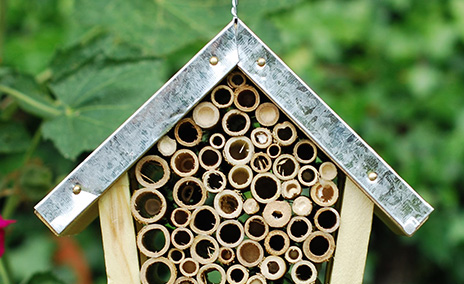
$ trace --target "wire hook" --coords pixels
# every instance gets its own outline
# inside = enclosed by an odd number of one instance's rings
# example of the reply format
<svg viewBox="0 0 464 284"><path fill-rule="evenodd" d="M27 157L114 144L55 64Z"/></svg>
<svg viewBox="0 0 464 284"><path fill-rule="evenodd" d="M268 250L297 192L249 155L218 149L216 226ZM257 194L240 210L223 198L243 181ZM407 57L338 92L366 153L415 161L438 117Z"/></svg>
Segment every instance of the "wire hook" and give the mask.
<svg viewBox="0 0 464 284"><path fill-rule="evenodd" d="M238 0L232 0L232 4L231 13L235 19L238 18L237 11L237 6L239 5Z"/></svg>

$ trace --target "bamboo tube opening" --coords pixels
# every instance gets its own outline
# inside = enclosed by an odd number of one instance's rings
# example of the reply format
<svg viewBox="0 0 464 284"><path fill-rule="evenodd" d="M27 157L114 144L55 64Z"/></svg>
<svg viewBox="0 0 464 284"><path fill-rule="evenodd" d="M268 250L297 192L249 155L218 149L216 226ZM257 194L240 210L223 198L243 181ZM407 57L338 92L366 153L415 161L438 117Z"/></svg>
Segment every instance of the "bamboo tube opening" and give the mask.
<svg viewBox="0 0 464 284"><path fill-rule="evenodd" d="M224 190L216 195L214 199L214 207L217 213L222 217L228 219L236 218L240 216L243 206L243 201L241 196L237 192L230 190Z"/></svg>
<svg viewBox="0 0 464 284"><path fill-rule="evenodd" d="M204 186L208 192L215 193L216 193L220 192L224 190L227 184L226 176L221 171L215 170L212 170L205 172L202 177L203 182Z"/></svg>
<svg viewBox="0 0 464 284"><path fill-rule="evenodd" d="M193 278L188 277L184 276L183 276L179 278L175 281L175 284L198 284L198 282Z"/></svg>
<svg viewBox="0 0 464 284"><path fill-rule="evenodd" d="M256 152L253 156L250 162L250 165L253 170L258 173L262 173L266 172L270 170L272 166L272 162L270 157L265 153L261 152Z"/></svg>
<svg viewBox="0 0 464 284"><path fill-rule="evenodd" d="M159 257L163 255L168 251L170 244L170 235L166 227L158 224L151 224L142 228L139 232L137 236L137 245L141 253L149 257Z"/></svg>
<svg viewBox="0 0 464 284"><path fill-rule="evenodd" d="M300 163L302 163L307 164L312 162L316 159L317 155L317 149L315 145L310 141L306 139L305 140L301 140L295 145L293 154Z"/></svg>
<svg viewBox="0 0 464 284"><path fill-rule="evenodd" d="M160 283L173 284L177 276L176 267L171 261L164 257L158 257L156 258L151 258L144 262L141 268L141 281L143 284L156 283Z"/></svg>
<svg viewBox="0 0 464 284"><path fill-rule="evenodd" d="M227 112L224 116L222 120L222 125L223 129L228 135L233 136L241 136L245 134L250 129L251 123L250 117L246 113L239 110L234 109Z"/></svg>
<svg viewBox="0 0 464 284"><path fill-rule="evenodd" d="M237 137L233 137L228 140L227 141L224 148L224 156L227 161L228 162L233 165L243 165L248 163L251 159L254 153L254 147L251 141L248 137L242 136Z"/></svg>
<svg viewBox="0 0 464 284"><path fill-rule="evenodd" d="M276 124L279 119L280 113L279 114L279 109L272 103L267 102L262 104L256 109L255 114L257 120L261 125L266 126L272 126Z"/></svg>
<svg viewBox="0 0 464 284"><path fill-rule="evenodd" d="M291 277L295 284L311 284L315 282L317 278L317 270L314 264L309 261L305 260L299 262L294 265L291 271Z"/></svg>
<svg viewBox="0 0 464 284"><path fill-rule="evenodd" d="M264 259L260 266L261 270L261 272L264 276L267 279L272 280L276 280L281 278L285 275L286 271L286 264L284 260L280 257L272 255L273 256L269 256Z"/></svg>
<svg viewBox="0 0 464 284"><path fill-rule="evenodd" d="M339 192L337 187L334 182L328 181L324 181L326 182L316 183L313 187L312 185L310 193L311 197L315 203L321 206L331 206L335 204L338 199L339 195Z"/></svg>
<svg viewBox="0 0 464 284"><path fill-rule="evenodd" d="M199 267L199 262L194 259L190 257L188 258L186 258L180 263L179 268L180 272L187 277L193 277L198 273Z"/></svg>
<svg viewBox="0 0 464 284"><path fill-rule="evenodd" d="M331 233L337 230L340 224L340 216L338 212L334 208L330 207L323 207L318 210L315 215L314 219L315 225L319 230L327 233Z"/></svg>
<svg viewBox="0 0 464 284"><path fill-rule="evenodd" d="M237 258L240 264L241 264L246 267L252 267L256 266L260 263L264 256L264 251L262 247L258 242L248 239L249 240L245 240L238 246L237 251Z"/></svg>
<svg viewBox="0 0 464 284"><path fill-rule="evenodd" d="M292 209L295 214L301 216L307 216L311 213L313 206L311 201L308 197L304 196L298 196L294 201L292 205Z"/></svg>
<svg viewBox="0 0 464 284"><path fill-rule="evenodd" d="M311 261L317 263L321 263L329 260L332 256L335 249L335 242L333 236L329 234L319 231L317 231L310 234L303 244L303 251L305 256Z"/></svg>
<svg viewBox="0 0 464 284"><path fill-rule="evenodd" d="M210 170L218 168L222 161L222 156L219 150L215 149L214 148L210 146L205 146L207 147L202 148L199 153L199 162L202 167L206 170Z"/></svg>
<svg viewBox="0 0 464 284"><path fill-rule="evenodd" d="M260 97L258 92L254 87L247 85L243 85L235 90L234 95L234 103L237 108L242 111L249 112L250 112L256 109L260 103Z"/></svg>
<svg viewBox="0 0 464 284"><path fill-rule="evenodd" d="M139 222L143 224L153 223L158 221L164 216L166 212L167 204L165 198L158 190L146 188L137 190L133 195L131 199L131 211L134 218Z"/></svg>
<svg viewBox="0 0 464 284"><path fill-rule="evenodd" d="M292 209L289 203L285 201L273 201L265 205L263 212L263 217L266 222L270 227L277 228L281 228L287 225L290 220L292 213Z"/></svg>
<svg viewBox="0 0 464 284"><path fill-rule="evenodd" d="M302 167L298 173L298 179L302 185L307 186L313 186L318 180L318 174L317 169L310 165L306 165Z"/></svg>
<svg viewBox="0 0 464 284"><path fill-rule="evenodd" d="M202 131L200 127L190 118L184 118L177 123L174 130L174 134L176 139L179 144L188 147L192 147L197 145L201 141L202 135Z"/></svg>
<svg viewBox="0 0 464 284"><path fill-rule="evenodd" d="M221 247L219 251L219 254L218 261L224 265L228 265L233 262L235 258L235 254L233 249L228 247Z"/></svg>
<svg viewBox="0 0 464 284"><path fill-rule="evenodd" d="M225 108L229 107L233 104L234 98L234 94L233 90L229 87L225 85L218 85L218 86L214 88L211 94L211 100L214 105L219 108Z"/></svg>
<svg viewBox="0 0 464 284"><path fill-rule="evenodd" d="M224 146L226 141L224 135L220 133L215 133L210 136L209 142L212 147L216 149L222 149Z"/></svg>
<svg viewBox="0 0 464 284"><path fill-rule="evenodd" d="M333 180L337 175L337 167L331 162L325 162L321 164L319 168L320 177L326 180Z"/></svg>
<svg viewBox="0 0 464 284"><path fill-rule="evenodd" d="M205 205L196 209L192 214L192 220L190 224L192 231L198 234L203 234L210 235L215 232L220 222L220 218L215 209L207 205Z"/></svg>
<svg viewBox="0 0 464 284"><path fill-rule="evenodd" d="M296 141L297 137L297 132L295 126L291 123L287 121L285 121L274 126L273 130L273 134L278 144L284 146L288 146L292 144Z"/></svg>
<svg viewBox="0 0 464 284"><path fill-rule="evenodd" d="M282 187L281 194L285 199L293 199L300 195L302 191L302 189L300 183L296 180L292 179L294 180L289 180L282 183Z"/></svg>
<svg viewBox="0 0 464 284"><path fill-rule="evenodd" d="M197 280L199 284L211 284L209 283L225 284L226 282L226 274L224 270L220 265L214 263L210 263L206 265L200 268L200 269L197 276Z"/></svg>
<svg viewBox="0 0 464 284"><path fill-rule="evenodd" d="M246 165L236 165L229 171L228 178L229 182L232 188L237 189L243 189L247 187L251 184L253 176L253 173L250 167Z"/></svg>
<svg viewBox="0 0 464 284"><path fill-rule="evenodd" d="M268 203L276 200L280 196L281 188L281 183L279 179L274 175L270 173L260 173L253 178L251 185L251 191L252 195L258 202L263 203Z"/></svg>
<svg viewBox="0 0 464 284"><path fill-rule="evenodd" d="M206 264L214 262L218 258L219 254L219 246L216 240L212 237L208 235L200 235L196 236L190 249L190 253L193 259L197 260L200 264Z"/></svg>
<svg viewBox="0 0 464 284"><path fill-rule="evenodd" d="M277 144L271 144L267 149L267 153L269 157L273 159L278 157L280 155L281 151L281 147Z"/></svg>
<svg viewBox="0 0 464 284"><path fill-rule="evenodd" d="M218 228L216 233L216 237L219 243L220 244L225 247L229 247L233 248L238 246L242 241L244 237L244 230L242 225L239 221L235 220L226 220L220 224Z"/></svg>
<svg viewBox="0 0 464 284"><path fill-rule="evenodd" d="M248 279L247 284L265 284L267 283L265 277L263 275L259 274L255 274Z"/></svg>
<svg viewBox="0 0 464 284"><path fill-rule="evenodd" d="M194 236L192 232L187 228L177 228L172 232L171 237L171 241L174 247L180 250L183 250L188 248L192 245L194 238Z"/></svg>
<svg viewBox="0 0 464 284"><path fill-rule="evenodd" d="M167 157L171 156L176 150L177 148L177 144L175 139L172 139L166 135L165 135L158 141L157 146L158 151L164 156Z"/></svg>
<svg viewBox="0 0 464 284"><path fill-rule="evenodd" d="M137 164L135 169L135 173L137 181L144 187L151 188L160 188L166 184L170 177L170 171L168 163L162 158L158 156L154 155L150 155L142 158Z"/></svg>
<svg viewBox="0 0 464 284"><path fill-rule="evenodd" d="M196 156L194 152L188 149L180 149L174 153L171 159L171 167L174 172L179 176L184 177L194 175L198 171L199 165L198 157Z"/></svg>
<svg viewBox="0 0 464 284"><path fill-rule="evenodd" d="M244 210L246 214L251 215L257 213L260 209L259 204L255 199L251 198L248 199L247 198L243 204L243 210Z"/></svg>
<svg viewBox="0 0 464 284"><path fill-rule="evenodd" d="M287 233L291 240L295 241L296 242L302 242L309 236L312 231L312 225L310 221L310 220L305 217L301 216L294 216L290 221L287 227Z"/></svg>
<svg viewBox="0 0 464 284"><path fill-rule="evenodd" d="M245 284L248 279L249 275L248 269L243 266L239 264L235 264L230 267L227 271L227 279L228 283L233 284Z"/></svg>
<svg viewBox="0 0 464 284"><path fill-rule="evenodd" d="M229 74L227 78L227 82L230 87L235 88L245 85L246 81L246 77L240 72L234 72L230 74Z"/></svg>
<svg viewBox="0 0 464 284"><path fill-rule="evenodd" d="M194 209L199 206L203 205L207 197L207 193L203 185L200 180L194 177L186 177L181 179L174 185L173 194L173 198L175 202L178 206L187 208L188 209Z"/></svg>
<svg viewBox="0 0 464 284"><path fill-rule="evenodd" d="M276 158L273 165L273 172L279 179L284 180L289 180L295 178L297 175L300 167L298 162L297 161L292 155L288 154L283 154Z"/></svg>
<svg viewBox="0 0 464 284"><path fill-rule="evenodd" d="M293 264L298 262L302 260L303 254L302 250L299 247L295 246L290 246L288 250L287 250L285 254L285 258L289 263Z"/></svg>
<svg viewBox="0 0 464 284"><path fill-rule="evenodd" d="M251 139L253 143L257 148L264 149L268 147L272 142L272 135L270 131L266 128L255 128L251 133Z"/></svg>
<svg viewBox="0 0 464 284"><path fill-rule="evenodd" d="M288 249L290 245L290 240L288 235L284 232L280 230L272 230L266 237L264 241L264 245L267 252L272 255L281 255L285 253Z"/></svg>
<svg viewBox="0 0 464 284"><path fill-rule="evenodd" d="M195 123L199 126L205 129L211 128L212 127L216 125L219 120L220 116L219 110L216 106L209 102L202 102L195 107L193 111L193 115L192 116Z"/></svg>
<svg viewBox="0 0 464 284"><path fill-rule="evenodd" d="M265 221L263 217L258 215L254 215L247 219L244 226L245 232L245 233L249 239L256 241L260 241L264 239L268 233L269 231L269 226Z"/></svg>
<svg viewBox="0 0 464 284"><path fill-rule="evenodd" d="M176 248L173 248L169 250L168 255L168 259L174 263L175 264L180 264L183 259L185 258L185 254L183 250L180 250Z"/></svg>
<svg viewBox="0 0 464 284"><path fill-rule="evenodd" d="M191 216L191 212L188 209L181 207L174 209L171 214L171 221L174 226L179 227L185 227L189 225Z"/></svg>

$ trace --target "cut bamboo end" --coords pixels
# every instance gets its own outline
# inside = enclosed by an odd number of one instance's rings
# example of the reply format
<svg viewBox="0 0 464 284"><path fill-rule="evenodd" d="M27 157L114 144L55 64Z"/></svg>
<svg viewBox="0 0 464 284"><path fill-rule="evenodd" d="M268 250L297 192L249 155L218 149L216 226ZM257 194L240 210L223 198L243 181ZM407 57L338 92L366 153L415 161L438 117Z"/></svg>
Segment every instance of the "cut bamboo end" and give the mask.
<svg viewBox="0 0 464 284"><path fill-rule="evenodd" d="M200 143L203 133L200 127L190 118L184 118L177 123L174 129L174 135L177 142L181 145L188 147L192 147L197 145Z"/></svg>
<svg viewBox="0 0 464 284"><path fill-rule="evenodd" d="M285 199L293 199L300 195L302 191L301 185L297 180L293 179L294 180L289 180L282 183L282 187L281 194Z"/></svg>
<svg viewBox="0 0 464 284"><path fill-rule="evenodd" d="M242 111L246 112L250 112L254 110L259 106L260 102L260 96L257 90L253 87L249 85L244 85L237 88L234 93L234 103L237 108Z"/></svg>
<svg viewBox="0 0 464 284"><path fill-rule="evenodd" d="M226 220L220 224L218 228L216 233L216 237L220 245L227 247L235 248L243 241L244 237L244 229L242 225L239 221L235 220Z"/></svg>
<svg viewBox="0 0 464 284"><path fill-rule="evenodd" d="M233 88L237 88L246 84L246 77L240 72L232 72L232 73L228 75L227 80L228 85Z"/></svg>
<svg viewBox="0 0 464 284"><path fill-rule="evenodd" d="M273 135L279 145L286 146L288 146L292 144L296 141L297 137L297 131L295 127L291 122L285 121L274 126L273 131Z"/></svg>
<svg viewBox="0 0 464 284"><path fill-rule="evenodd" d="M275 125L279 119L280 115L279 109L272 103L267 102L262 104L256 109L255 114L257 120L262 126L266 126L269 127Z"/></svg>
<svg viewBox="0 0 464 284"><path fill-rule="evenodd" d="M243 204L243 209L246 214L251 215L257 213L260 209L259 203L253 198L250 198L246 200L245 201Z"/></svg>
<svg viewBox="0 0 464 284"><path fill-rule="evenodd" d="M219 167L222 161L222 155L220 151L210 146L205 146L200 150L199 155L199 160L200 166L204 168L206 170L211 170L215 169Z"/></svg>
<svg viewBox="0 0 464 284"><path fill-rule="evenodd" d="M315 203L321 206L330 206L334 205L337 201L339 196L339 191L337 187L334 182L328 181L320 182L320 183L316 183L315 185L311 187L311 189L310 193L311 197Z"/></svg>
<svg viewBox="0 0 464 284"><path fill-rule="evenodd" d="M184 250L188 248L192 245L194 238L194 236L191 230L187 228L177 228L172 232L171 237L171 242L174 247L180 250Z"/></svg>
<svg viewBox="0 0 464 284"><path fill-rule="evenodd" d="M166 157L170 157L175 152L177 148L177 144L175 139L171 139L170 137L166 136L164 136L158 141L157 146L158 151L164 156Z"/></svg>
<svg viewBox="0 0 464 284"><path fill-rule="evenodd" d="M270 227L277 228L281 228L287 225L291 218L292 214L292 209L289 203L285 201L275 201L268 203L265 207L263 211L263 217L266 222Z"/></svg>
<svg viewBox="0 0 464 284"><path fill-rule="evenodd" d="M296 242L302 242L311 234L312 230L312 225L309 219L305 217L301 216L294 216L290 221L287 227L287 233L290 239Z"/></svg>
<svg viewBox="0 0 464 284"><path fill-rule="evenodd" d="M254 147L251 141L248 137L242 136L237 137L233 137L227 140L223 151L224 157L227 162L233 165L244 165L248 163L251 159L254 154Z"/></svg>
<svg viewBox="0 0 464 284"><path fill-rule="evenodd" d="M285 261L280 257L272 255L273 256L269 256L264 259L260 266L261 272L261 273L266 279L271 280L277 280L283 277L287 271L287 267Z"/></svg>
<svg viewBox="0 0 464 284"><path fill-rule="evenodd" d="M215 87L211 93L211 100L214 105L219 108L226 108L230 107L233 103L234 99L234 94L233 90L229 87L225 85L217 85L219 86Z"/></svg>
<svg viewBox="0 0 464 284"><path fill-rule="evenodd" d="M313 206L313 205L311 201L308 197L304 196L298 196L294 201L292 205L292 209L295 214L299 216L307 216L311 213Z"/></svg>
<svg viewBox="0 0 464 284"><path fill-rule="evenodd" d="M297 262L301 261L303 257L303 253L301 249L297 246L290 246L286 252L285 255L285 259L291 264L297 263Z"/></svg>
<svg viewBox="0 0 464 284"><path fill-rule="evenodd" d="M211 170L206 172L205 172L202 177L203 182L204 186L208 192L214 193L218 193L224 190L227 184L227 179L225 175L225 174L220 171L216 170Z"/></svg>
<svg viewBox="0 0 464 284"><path fill-rule="evenodd" d="M171 248L168 252L168 259L174 263L176 265L181 263L185 258L185 254L183 250L180 250L176 248Z"/></svg>
<svg viewBox="0 0 464 284"><path fill-rule="evenodd" d="M218 227L220 222L220 218L218 214L215 209L207 205L203 205L193 211L192 215L192 219L190 223L190 227L193 232L200 234L210 235L216 231Z"/></svg>
<svg viewBox="0 0 464 284"><path fill-rule="evenodd" d="M195 237L192 245L190 247L190 256L201 264L205 264L212 263L218 259L219 253L219 246L216 240L212 237L208 235L199 235Z"/></svg>
<svg viewBox="0 0 464 284"><path fill-rule="evenodd" d="M192 116L195 123L202 128L207 129L211 128L217 124L220 118L220 114L218 109L216 106L209 102L202 102L195 107L193 111L193 115Z"/></svg>
<svg viewBox="0 0 464 284"><path fill-rule="evenodd" d="M290 240L288 235L284 232L280 230L274 230L270 232L269 232L264 241L265 250L271 255L275 255L278 256L282 255L287 251L290 246Z"/></svg>
<svg viewBox="0 0 464 284"><path fill-rule="evenodd" d="M159 156L155 155L150 155L142 158L137 164L135 170L135 174L136 178L140 185L144 187L151 188L159 188L165 185L168 181L170 177L170 171L168 163L164 159Z"/></svg>
<svg viewBox="0 0 464 284"><path fill-rule="evenodd" d="M323 207L318 210L315 214L314 219L315 226L321 231L328 233L330 233L334 232L339 228L340 224L340 216L338 212L338 211L331 207Z"/></svg>
<svg viewBox="0 0 464 284"><path fill-rule="evenodd" d="M230 267L227 271L227 282L231 284L246 284L247 281L249 277L249 273L248 269L243 266L239 264L235 264Z"/></svg>
<svg viewBox="0 0 464 284"><path fill-rule="evenodd" d="M317 150L316 146L309 140L305 139L301 140L295 145L293 154L300 163L307 164L312 162L316 159L317 155Z"/></svg>
<svg viewBox="0 0 464 284"><path fill-rule="evenodd" d="M246 283L247 284L265 284L267 283L266 279L262 274L258 273L250 277Z"/></svg>
<svg viewBox="0 0 464 284"><path fill-rule="evenodd" d="M318 174L318 172L315 167L314 167L310 165L306 165L302 167L301 168L298 173L298 179L301 184L308 187L312 186L317 183L319 179Z"/></svg>
<svg viewBox="0 0 464 284"><path fill-rule="evenodd" d="M305 256L311 261L317 263L321 263L329 260L333 255L335 248L335 242L333 236L329 234L319 231L315 231L307 238L303 244L303 251Z"/></svg>
<svg viewBox="0 0 464 284"><path fill-rule="evenodd" d="M300 168L299 164L295 158L295 157L289 154L283 154L276 158L273 164L273 173L280 179L285 181L286 180L290 180L296 177L298 173Z"/></svg>
<svg viewBox="0 0 464 284"><path fill-rule="evenodd" d="M189 225L191 217L191 213L188 209L181 207L174 209L171 214L171 223L176 227L186 227Z"/></svg>
<svg viewBox="0 0 464 284"><path fill-rule="evenodd" d="M270 157L265 153L261 152L256 152L253 156L250 162L250 165L253 170L258 173L262 173L267 172L271 169L272 165L272 162Z"/></svg>
<svg viewBox="0 0 464 284"><path fill-rule="evenodd" d="M281 152L281 148L280 145L273 143L275 144L271 144L267 149L266 152L270 158L274 159L278 157L279 156Z"/></svg>
<svg viewBox="0 0 464 284"><path fill-rule="evenodd" d="M230 264L234 261L235 257L235 253L233 249L228 247L221 247L219 251L219 255L218 260L221 264L225 265L229 265Z"/></svg>
<svg viewBox="0 0 464 284"><path fill-rule="evenodd" d="M305 260L304 260L297 263L292 267L291 272L291 277L295 284L314 284L317 278L318 272L314 264L309 261Z"/></svg>
<svg viewBox="0 0 464 284"><path fill-rule="evenodd" d="M139 232L137 236L137 245L141 253L148 257L159 257L165 254L168 250L170 246L170 236L169 232L166 227L158 224L151 224L142 228Z"/></svg>
<svg viewBox="0 0 464 284"><path fill-rule="evenodd" d="M223 116L222 121L222 126L225 133L231 136L242 136L246 134L250 128L251 124L250 117L246 113L236 109L234 109L229 111Z"/></svg>
<svg viewBox="0 0 464 284"><path fill-rule="evenodd" d="M198 273L200 266L198 261L190 257L188 257L181 261L180 266L179 264L179 269L182 275L186 276L187 277L194 277Z"/></svg>
<svg viewBox="0 0 464 284"><path fill-rule="evenodd" d="M269 226L265 221L263 217L258 215L254 215L247 219L244 226L245 233L248 238L255 241L260 241L264 239L266 239L265 238L269 232Z"/></svg>
<svg viewBox="0 0 464 284"><path fill-rule="evenodd" d="M230 190L224 190L219 193L215 196L213 204L215 209L219 216L228 219L238 218L241 214L243 206L243 201L241 196L237 192Z"/></svg>
<svg viewBox="0 0 464 284"><path fill-rule="evenodd" d="M246 165L236 165L229 171L228 178L229 182L232 188L237 189L242 189L246 188L251 184L253 177L253 173L250 167Z"/></svg>
<svg viewBox="0 0 464 284"><path fill-rule="evenodd" d="M192 176L198 171L199 167L199 162L198 158L192 150L186 149L180 149L173 154L170 164L172 169L178 176L183 177Z"/></svg>
<svg viewBox="0 0 464 284"><path fill-rule="evenodd" d="M210 136L209 142L211 146L212 147L219 150L223 148L225 144L226 140L223 134L219 133L215 133Z"/></svg>
<svg viewBox="0 0 464 284"><path fill-rule="evenodd" d="M260 173L255 176L252 181L251 186L251 192L256 201L266 204L277 200L280 195L281 189L281 182L276 176L271 173Z"/></svg>
<svg viewBox="0 0 464 284"><path fill-rule="evenodd" d="M260 127L262 128L256 128L252 131L250 136L252 141L254 145L255 146L260 149L264 149L270 146L273 140L272 135L272 134L269 129Z"/></svg>
<svg viewBox="0 0 464 284"><path fill-rule="evenodd" d="M319 172L322 179L329 180L333 180L337 175L337 167L331 162L325 162L321 164L319 168Z"/></svg>
<svg viewBox="0 0 464 284"><path fill-rule="evenodd" d="M203 205L207 197L207 192L202 183L198 178L192 177L184 177L177 182L174 186L173 191L173 198L175 202L179 207L183 207L192 210L199 206Z"/></svg>
<svg viewBox="0 0 464 284"><path fill-rule="evenodd" d="M175 265L171 261L164 257L159 257L155 258L151 258L144 262L141 268L141 272L140 273L141 277L141 281L143 284L158 283L174 284L177 276L177 271Z"/></svg>
<svg viewBox="0 0 464 284"><path fill-rule="evenodd" d="M139 222L143 224L153 223L159 221L165 215L167 207L166 199L159 191L155 189L146 188L137 190L133 195L131 199L131 211L134 218Z"/></svg>
<svg viewBox="0 0 464 284"><path fill-rule="evenodd" d="M199 284L205 284L212 283L207 280L208 278L207 276L213 272L216 271L220 274L218 279L214 279L214 283L221 284L225 284L226 282L226 274L224 269L219 265L215 263L209 263L200 268L200 269L197 275L197 280Z"/></svg>
<svg viewBox="0 0 464 284"><path fill-rule="evenodd" d="M249 239L245 240L238 246L237 251L237 258L240 264L241 264L246 267L254 267L258 265L262 260L264 256L264 251L260 243L257 242Z"/></svg>
<svg viewBox="0 0 464 284"><path fill-rule="evenodd" d="M178 278L175 282L174 284L198 284L198 282L193 278L188 277L184 276L181 276L183 277Z"/></svg>

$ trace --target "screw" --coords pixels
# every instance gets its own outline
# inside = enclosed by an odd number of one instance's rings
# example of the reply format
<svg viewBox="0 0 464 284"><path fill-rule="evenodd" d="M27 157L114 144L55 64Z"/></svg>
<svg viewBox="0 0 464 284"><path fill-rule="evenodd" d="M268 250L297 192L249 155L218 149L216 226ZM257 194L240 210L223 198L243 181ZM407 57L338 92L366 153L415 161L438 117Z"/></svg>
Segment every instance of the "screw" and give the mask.
<svg viewBox="0 0 464 284"><path fill-rule="evenodd" d="M257 60L257 64L261 67L263 67L265 65L266 61L264 58L260 58Z"/></svg>
<svg viewBox="0 0 464 284"><path fill-rule="evenodd" d="M214 56L212 56L209 61L211 65L217 65L219 61L218 57Z"/></svg>
<svg viewBox="0 0 464 284"><path fill-rule="evenodd" d="M74 186L72 190L75 195L76 193L76 195L80 193L82 188L81 187L81 186L77 184L77 185Z"/></svg>
<svg viewBox="0 0 464 284"><path fill-rule="evenodd" d="M374 172L370 172L368 175L369 180L374 181L377 179L378 175L378 174Z"/></svg>

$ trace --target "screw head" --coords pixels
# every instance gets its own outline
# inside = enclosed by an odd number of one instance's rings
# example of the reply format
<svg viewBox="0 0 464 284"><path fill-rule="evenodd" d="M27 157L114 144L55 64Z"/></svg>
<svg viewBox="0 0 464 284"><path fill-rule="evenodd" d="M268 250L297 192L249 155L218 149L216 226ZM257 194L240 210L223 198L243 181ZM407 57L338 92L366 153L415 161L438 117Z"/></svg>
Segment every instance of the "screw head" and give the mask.
<svg viewBox="0 0 464 284"><path fill-rule="evenodd" d="M374 181L377 179L378 175L377 173L373 172L369 172L368 176L369 180Z"/></svg>
<svg viewBox="0 0 464 284"><path fill-rule="evenodd" d="M258 66L262 67L266 64L266 60L263 58L259 58L257 61Z"/></svg>
<svg viewBox="0 0 464 284"><path fill-rule="evenodd" d="M79 186L78 184L74 186L72 190L75 195L76 193L76 195L80 193L82 189L80 185Z"/></svg>
<svg viewBox="0 0 464 284"><path fill-rule="evenodd" d="M217 65L219 61L218 57L214 56L212 56L209 61L211 65Z"/></svg>

